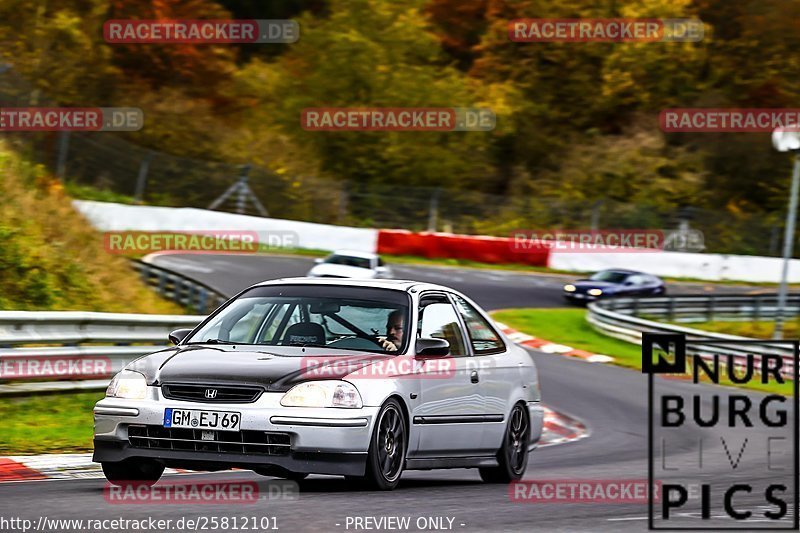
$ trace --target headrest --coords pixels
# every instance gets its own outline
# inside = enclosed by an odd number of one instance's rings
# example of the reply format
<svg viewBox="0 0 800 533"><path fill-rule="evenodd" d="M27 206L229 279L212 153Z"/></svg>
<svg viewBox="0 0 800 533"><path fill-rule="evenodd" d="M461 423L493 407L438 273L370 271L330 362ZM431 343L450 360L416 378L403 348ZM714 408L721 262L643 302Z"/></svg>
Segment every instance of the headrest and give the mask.
<svg viewBox="0 0 800 533"><path fill-rule="evenodd" d="M286 345L291 345L314 344L324 346L326 342L326 338L324 330L320 324L309 322L300 322L289 327L284 335L283 342Z"/></svg>

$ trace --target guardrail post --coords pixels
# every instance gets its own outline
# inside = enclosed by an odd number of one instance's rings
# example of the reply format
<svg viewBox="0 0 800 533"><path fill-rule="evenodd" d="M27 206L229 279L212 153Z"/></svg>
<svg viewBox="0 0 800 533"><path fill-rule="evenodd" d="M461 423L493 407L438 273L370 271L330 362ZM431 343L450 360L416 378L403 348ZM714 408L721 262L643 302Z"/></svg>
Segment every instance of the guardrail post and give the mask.
<svg viewBox="0 0 800 533"><path fill-rule="evenodd" d="M183 280L183 296L182 298L186 307L191 307L192 303L192 290L191 292L192 287L191 283L187 280Z"/></svg>
<svg viewBox="0 0 800 533"><path fill-rule="evenodd" d="M193 304L193 284L187 280L184 281L185 293L185 299L187 307L191 308Z"/></svg>
<svg viewBox="0 0 800 533"><path fill-rule="evenodd" d="M754 321L758 321L760 319L761 313L761 298L760 296L756 296L754 300L753 312L753 316L752 317Z"/></svg>
<svg viewBox="0 0 800 533"><path fill-rule="evenodd" d="M673 297L668 297L668 321L672 322L675 318L675 298Z"/></svg>
<svg viewBox="0 0 800 533"><path fill-rule="evenodd" d="M164 272L158 272L158 290L160 294L165 295L166 291L167 274Z"/></svg>
<svg viewBox="0 0 800 533"><path fill-rule="evenodd" d="M207 314L207 309L206 309L208 302L207 292L203 287L198 287L198 302L197 309L198 313L203 314Z"/></svg>
<svg viewBox="0 0 800 533"><path fill-rule="evenodd" d="M180 305L182 304L181 291L182 280L173 276L172 282L173 288L173 300Z"/></svg>
<svg viewBox="0 0 800 533"><path fill-rule="evenodd" d="M711 296L709 296L707 311L707 321L711 322L712 321L713 321L715 309L715 298L712 294Z"/></svg>
<svg viewBox="0 0 800 533"><path fill-rule="evenodd" d="M639 299L637 298L633 298L632 316L637 317L638 317L639 309Z"/></svg>

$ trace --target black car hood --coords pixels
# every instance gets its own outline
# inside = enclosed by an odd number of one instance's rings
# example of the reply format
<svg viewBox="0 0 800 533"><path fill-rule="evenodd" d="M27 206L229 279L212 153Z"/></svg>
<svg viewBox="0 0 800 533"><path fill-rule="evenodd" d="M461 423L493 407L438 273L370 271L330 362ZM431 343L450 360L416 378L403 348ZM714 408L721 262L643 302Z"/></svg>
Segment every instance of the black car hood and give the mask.
<svg viewBox="0 0 800 533"><path fill-rule="evenodd" d="M127 368L143 373L149 384L182 383L244 385L256 385L270 391L286 391L299 382L320 379L339 379L369 364L395 356L344 350L333 350L322 348L306 348L269 346L257 347L243 345L205 346L179 346L148 355L130 364Z"/></svg>

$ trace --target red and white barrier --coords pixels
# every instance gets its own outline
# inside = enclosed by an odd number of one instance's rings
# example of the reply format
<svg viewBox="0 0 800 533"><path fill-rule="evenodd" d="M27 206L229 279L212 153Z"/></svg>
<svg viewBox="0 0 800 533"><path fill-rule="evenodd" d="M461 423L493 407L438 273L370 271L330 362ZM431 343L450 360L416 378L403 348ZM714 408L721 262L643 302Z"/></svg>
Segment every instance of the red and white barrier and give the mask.
<svg viewBox="0 0 800 533"><path fill-rule="evenodd" d="M192 208L179 208L129 205L101 202L76 200L72 203L78 211L85 216L96 229L107 232L112 231L168 232L185 233L204 231L213 232L249 231L257 233L259 243L271 244L274 236L292 234L297 237L294 243L287 241L279 245L310 249L328 250L347 249L373 253L377 246L378 230L251 216Z"/></svg>
<svg viewBox="0 0 800 533"><path fill-rule="evenodd" d="M445 258L469 260L486 263L515 263L536 266L547 266L549 251L546 245L519 251L513 245L512 238L462 235L443 233L416 233L405 230L379 230L378 235L377 252L384 254L417 256L429 258Z"/></svg>
<svg viewBox="0 0 800 533"><path fill-rule="evenodd" d="M693 278L712 281L727 280L758 282L775 282L780 278L781 258L734 255L653 251L637 252L635 248L605 252L598 245L588 252L583 245L578 251L528 242L525 247L517 246L511 238L465 235L429 232L416 233L406 230L359 228L249 216L198 209L143 206L76 200L73 204L98 230L107 231L187 232L208 231L249 231L259 234L259 242L269 243L271 235L291 233L297 236L294 247L329 251L348 249L394 255L407 255L431 258L450 258L497 264L518 264L547 267L564 271L586 272L612 268L631 268L662 276ZM791 260L789 271L789 282L800 283L800 260Z"/></svg>
<svg viewBox="0 0 800 533"><path fill-rule="evenodd" d="M777 282L780 278L782 259L775 257L673 252L641 253L634 252L580 253L551 250L547 266L554 269L569 271L595 271L612 268L625 268L639 270L660 276L692 278L713 281L727 280L757 282ZM788 278L790 282L800 282L800 260L790 259Z"/></svg>

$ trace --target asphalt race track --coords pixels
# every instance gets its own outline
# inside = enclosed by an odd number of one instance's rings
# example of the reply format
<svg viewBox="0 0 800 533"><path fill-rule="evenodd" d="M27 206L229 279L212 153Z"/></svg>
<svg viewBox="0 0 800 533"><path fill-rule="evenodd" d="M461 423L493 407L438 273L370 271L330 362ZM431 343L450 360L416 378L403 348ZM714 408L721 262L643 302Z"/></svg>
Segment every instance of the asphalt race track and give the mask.
<svg viewBox="0 0 800 533"><path fill-rule="evenodd" d="M490 310L514 307L568 307L567 303L561 295L562 286L577 277L553 274L533 274L510 271L479 269L404 265L391 265L396 278L417 280L450 286L467 294L485 308ZM313 258L294 256L281 256L168 254L154 257L153 264L176 271L205 283L227 295L232 295L251 285L267 279L286 277L304 276L314 264ZM740 294L752 292L765 292L769 289L729 285L716 285L709 283L668 283L668 292L684 294L725 293Z"/></svg>
<svg viewBox="0 0 800 533"><path fill-rule="evenodd" d="M388 493L366 492L349 487L342 478L313 476L301 483L298 499L261 501L250 505L123 505L107 503L103 495L103 481L95 479L13 483L0 484L0 505L4 515L32 519L35 525L42 515L50 519L156 518L171 519L207 517L274 517L281 531L355 531L354 518L411 517L410 531L418 531L417 517L445 517L444 529L469 532L492 531L646 531L647 506L640 504L596 503L520 503L511 501L507 487L482 484L475 470L448 470L430 472L406 472L398 489ZM531 351L540 371L545 403L554 408L580 418L590 426L591 436L577 442L540 449L532 453L525 480L571 480L593 478L613 480L647 480L647 384L645 376L637 372ZM397 266L395 275L445 284L466 292L487 308L563 306L559 290L564 277L476 270ZM189 256L161 256L156 263L192 276L230 294L262 279L303 274L311 266L311 260L300 258L269 258L245 256ZM687 527L730 527L737 524L729 519L700 520L698 516L686 516L672 526ZM246 471L191 476L191 480L268 480ZM702 479L714 484L730 485L731 466L705 468ZM755 511L765 504L763 494L737 495L735 505ZM738 480L765 480L765 475L744 460L735 473ZM682 381L657 379L660 391L686 391L690 385ZM704 451L709 457L726 453L712 434ZM764 442L751 442L743 457L766 455ZM777 456L772 463L777 468L791 468L790 456ZM669 457L673 461L690 460L674 450ZM687 442L708 434L695 433L684 436ZM748 394L755 404L761 395ZM692 285L695 291L705 290L702 285ZM743 292L726 286L723 291ZM721 507L716 505L713 512L715 517Z"/></svg>

